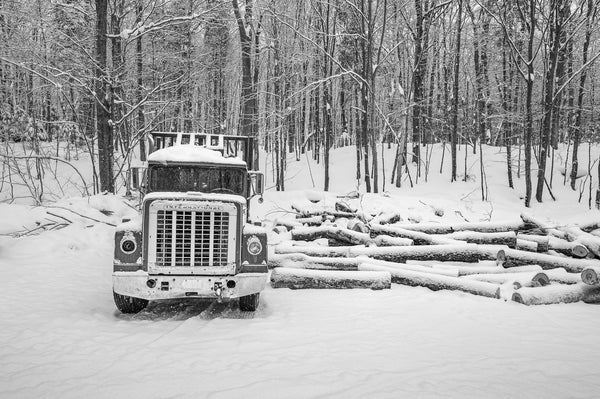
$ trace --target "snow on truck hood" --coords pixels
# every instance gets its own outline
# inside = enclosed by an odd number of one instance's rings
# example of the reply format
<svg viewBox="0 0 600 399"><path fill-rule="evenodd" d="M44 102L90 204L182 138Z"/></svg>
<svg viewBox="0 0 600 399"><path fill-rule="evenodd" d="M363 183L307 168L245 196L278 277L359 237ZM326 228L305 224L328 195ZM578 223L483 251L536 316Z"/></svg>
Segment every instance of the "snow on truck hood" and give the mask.
<svg viewBox="0 0 600 399"><path fill-rule="evenodd" d="M246 162L241 159L233 157L225 157L220 153L221 152L194 145L184 145L177 145L161 149L151 153L148 157L148 161L164 163L169 162L198 162L216 164L222 164L238 166L246 166Z"/></svg>
<svg viewBox="0 0 600 399"><path fill-rule="evenodd" d="M246 206L246 200L243 196L239 195L220 193L185 192L152 192L144 196L144 202L149 200L164 199L187 200L206 200L215 201L236 202Z"/></svg>

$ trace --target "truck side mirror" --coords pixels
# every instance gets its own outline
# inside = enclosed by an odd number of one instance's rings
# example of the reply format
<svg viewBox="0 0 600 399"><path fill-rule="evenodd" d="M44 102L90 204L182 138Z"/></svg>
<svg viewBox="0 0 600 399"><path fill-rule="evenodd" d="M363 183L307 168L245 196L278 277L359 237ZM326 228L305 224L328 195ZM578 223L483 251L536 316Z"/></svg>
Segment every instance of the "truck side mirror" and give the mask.
<svg viewBox="0 0 600 399"><path fill-rule="evenodd" d="M264 176L262 172L256 171L249 171L250 189L250 197L258 195L262 195L264 192Z"/></svg>
<svg viewBox="0 0 600 399"><path fill-rule="evenodd" d="M131 179L130 184L131 182L131 188L135 190L145 189L145 184L144 180L147 167L131 167L130 177Z"/></svg>

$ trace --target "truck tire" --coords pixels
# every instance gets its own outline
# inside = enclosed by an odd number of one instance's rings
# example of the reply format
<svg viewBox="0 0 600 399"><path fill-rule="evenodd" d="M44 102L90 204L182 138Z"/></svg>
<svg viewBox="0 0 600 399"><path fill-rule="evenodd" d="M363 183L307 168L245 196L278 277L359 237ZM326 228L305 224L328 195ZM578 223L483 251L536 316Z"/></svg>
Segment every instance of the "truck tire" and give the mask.
<svg viewBox="0 0 600 399"><path fill-rule="evenodd" d="M239 307L241 311L254 311L258 308L260 293L257 293L245 296L239 298Z"/></svg>
<svg viewBox="0 0 600 399"><path fill-rule="evenodd" d="M122 295L118 294L113 291L113 295L115 304L118 310L123 313L128 314L138 313L145 308L148 304L149 300L139 298Z"/></svg>

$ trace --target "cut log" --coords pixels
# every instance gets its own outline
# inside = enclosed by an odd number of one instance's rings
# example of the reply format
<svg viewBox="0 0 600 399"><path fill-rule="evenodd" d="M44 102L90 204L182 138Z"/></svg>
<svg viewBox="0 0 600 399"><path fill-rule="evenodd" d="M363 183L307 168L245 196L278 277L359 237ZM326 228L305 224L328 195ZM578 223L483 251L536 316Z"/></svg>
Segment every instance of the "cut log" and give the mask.
<svg viewBox="0 0 600 399"><path fill-rule="evenodd" d="M577 227L566 227L562 229L565 233L568 241L576 241L582 244L597 257L600 257L600 238L585 232Z"/></svg>
<svg viewBox="0 0 600 399"><path fill-rule="evenodd" d="M363 264L368 264L381 266L392 269L396 269L398 268L426 273L442 275L454 277L458 277L459 274L457 269L447 268L439 268L435 269L431 267L416 264L398 263L385 261L369 258L365 256L360 256L354 259L358 259L358 265Z"/></svg>
<svg viewBox="0 0 600 399"><path fill-rule="evenodd" d="M279 225L272 227L272 231L278 234L283 234L288 232L288 228L285 226Z"/></svg>
<svg viewBox="0 0 600 399"><path fill-rule="evenodd" d="M499 298L500 290L498 285L485 282L476 281L446 276L408 270L399 268L395 269L389 268L375 264L361 263L358 270L386 270L391 274L392 282L405 285L414 286L423 286L435 291L440 290L458 290L469 293L494 298Z"/></svg>
<svg viewBox="0 0 600 399"><path fill-rule="evenodd" d="M309 226L318 226L322 225L325 220L334 221L335 218L332 216L328 216L324 215L322 216L298 217L296 219L296 221L302 224L305 224Z"/></svg>
<svg viewBox="0 0 600 399"><path fill-rule="evenodd" d="M584 269L581 273L581 280L585 283L589 285L598 285L600 282L600 268L589 267L591 268L589 268Z"/></svg>
<svg viewBox="0 0 600 399"><path fill-rule="evenodd" d="M407 238L395 237L384 235L379 235L372 239L372 241L375 245L380 247L393 246L409 246L413 245L413 240Z"/></svg>
<svg viewBox="0 0 600 399"><path fill-rule="evenodd" d="M309 289L342 289L365 288L376 290L387 289L391 288L391 276L389 272L385 271L330 271L299 269L285 268L277 268L272 271L270 280L272 288Z"/></svg>
<svg viewBox="0 0 600 399"><path fill-rule="evenodd" d="M423 232L429 234L448 234L459 231L472 231L489 233L498 232L518 231L530 229L533 226L521 220L516 221L498 222L488 222L472 223L468 222L462 223L443 224L431 223L401 224L393 225L396 227L408 230Z"/></svg>
<svg viewBox="0 0 600 399"><path fill-rule="evenodd" d="M440 269L449 268L458 270L459 276L466 276L480 274L497 274L516 273L539 272L543 270L539 265L529 265L519 266L511 268L505 268L502 266L476 266L478 264L473 264L474 266L461 266L441 265L437 265L431 266L435 269Z"/></svg>
<svg viewBox="0 0 600 399"><path fill-rule="evenodd" d="M505 260L502 262L504 267L510 267L531 264L539 264L544 270L556 268L563 268L572 273L581 273L586 267L595 267L600 266L600 261L584 259L575 259L550 255L517 250L508 248L503 250ZM499 255L499 259L502 259L503 255Z"/></svg>
<svg viewBox="0 0 600 399"><path fill-rule="evenodd" d="M465 242L477 244L505 245L511 248L516 248L517 244L517 236L514 231L506 232L494 232L488 233L472 231L459 231L450 234L444 235L444 237L455 240L465 241Z"/></svg>
<svg viewBox="0 0 600 399"><path fill-rule="evenodd" d="M335 210L338 212L350 214L356 214L358 210L350 206L347 202L343 201L337 201L335 204Z"/></svg>
<svg viewBox="0 0 600 399"><path fill-rule="evenodd" d="M546 304L569 303L577 302L582 300L588 302L596 301L600 292L600 286L591 286L581 283L580 284L564 285L550 285L543 287L531 288L525 287L520 289L513 293L512 298L513 301L527 305L539 305Z"/></svg>
<svg viewBox="0 0 600 399"><path fill-rule="evenodd" d="M534 252L538 252L538 245L536 242L524 240L519 238L517 240L517 247L516 249L524 251Z"/></svg>
<svg viewBox="0 0 600 399"><path fill-rule="evenodd" d="M528 233L534 233L534 230L537 230L545 235L552 235L558 238L565 239L565 234L561 231L556 228L556 226L546 223L537 219L531 215L524 213L523 212L520 216L524 223L532 227Z"/></svg>
<svg viewBox="0 0 600 399"><path fill-rule="evenodd" d="M426 260L449 261L476 262L480 260L496 260L499 252L499 246L489 246L464 243L457 245L439 245L417 246L393 247L366 247L359 246L343 247L294 246L282 244L275 246L275 253L283 254L297 252L312 256L353 257L363 255L377 259L400 263L404 263L408 260Z"/></svg>
<svg viewBox="0 0 600 399"><path fill-rule="evenodd" d="M312 241L316 239L324 238L336 240L346 244L359 245L372 245L373 242L368 234L356 232L348 229L326 226L322 226L318 227L297 228L291 231L292 239L302 241Z"/></svg>
<svg viewBox="0 0 600 399"><path fill-rule="evenodd" d="M553 250L566 255L578 258L585 258L589 254L589 250L584 245L577 241L570 242L564 239L562 239L552 236L548 236L549 241L548 242L549 250Z"/></svg>
<svg viewBox="0 0 600 399"><path fill-rule="evenodd" d="M595 230L596 230L600 229L600 221L598 220L587 222L578 224L578 227L585 232L590 233Z"/></svg>
<svg viewBox="0 0 600 399"><path fill-rule="evenodd" d="M275 226L283 226L289 231L295 228L304 226L302 224L296 220L278 220L275 222Z"/></svg>
<svg viewBox="0 0 600 399"><path fill-rule="evenodd" d="M414 242L414 245L438 245L459 244L459 241L443 236L424 233L422 232L409 230L392 226L384 226L375 224L371 226L371 236L375 236L381 234L410 239Z"/></svg>
<svg viewBox="0 0 600 399"><path fill-rule="evenodd" d="M557 268L544 271L549 278L551 282L555 282L563 284L576 284L582 282L581 273L571 273L567 272L564 268Z"/></svg>
<svg viewBox="0 0 600 399"><path fill-rule="evenodd" d="M550 248L549 242L551 236L544 235L524 234L518 234L517 238L531 242L537 243L537 252L547 252ZM557 240L557 238L551 237Z"/></svg>
<svg viewBox="0 0 600 399"><path fill-rule="evenodd" d="M348 221L347 225L347 229L357 232L364 233L368 233L370 229L366 226L364 222L358 219L352 219Z"/></svg>
<svg viewBox="0 0 600 399"><path fill-rule="evenodd" d="M538 287L548 285L550 284L550 279L544 272L530 272L528 273L505 273L483 274L477 274L466 276L463 278L472 280L483 281L498 284L503 284L511 282L515 283L515 288L526 287Z"/></svg>
<svg viewBox="0 0 600 399"><path fill-rule="evenodd" d="M388 224L392 224L400 222L403 220L401 215L398 213L381 213L373 218L370 222L371 225L376 224L384 225Z"/></svg>
<svg viewBox="0 0 600 399"><path fill-rule="evenodd" d="M357 258L347 258L313 257L298 253L294 253L285 255L277 254L273 254L269 256L268 265L269 268L282 267L299 268L319 270L339 270L356 271L358 268L358 262Z"/></svg>

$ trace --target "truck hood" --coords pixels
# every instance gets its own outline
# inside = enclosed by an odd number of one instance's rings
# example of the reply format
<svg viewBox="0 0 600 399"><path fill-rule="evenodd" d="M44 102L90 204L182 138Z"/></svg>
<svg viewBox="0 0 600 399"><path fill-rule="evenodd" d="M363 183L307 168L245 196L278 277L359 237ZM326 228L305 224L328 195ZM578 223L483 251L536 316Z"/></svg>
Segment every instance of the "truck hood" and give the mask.
<svg viewBox="0 0 600 399"><path fill-rule="evenodd" d="M245 206L246 204L246 200L243 196L239 195L219 193L186 192L155 192L147 194L144 198L144 202L159 199L189 200L197 200L220 201L239 203L240 205Z"/></svg>

